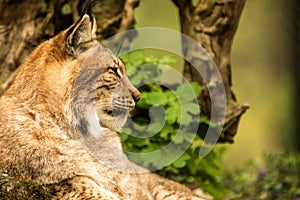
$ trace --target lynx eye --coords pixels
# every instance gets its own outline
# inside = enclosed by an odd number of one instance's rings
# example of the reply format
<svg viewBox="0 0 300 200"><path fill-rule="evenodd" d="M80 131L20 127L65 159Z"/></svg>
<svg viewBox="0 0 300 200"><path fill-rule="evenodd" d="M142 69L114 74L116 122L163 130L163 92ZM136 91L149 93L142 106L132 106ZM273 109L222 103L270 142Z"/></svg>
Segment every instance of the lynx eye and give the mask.
<svg viewBox="0 0 300 200"><path fill-rule="evenodd" d="M122 74L121 70L118 68L111 68L116 75L120 78L122 78L123 75Z"/></svg>

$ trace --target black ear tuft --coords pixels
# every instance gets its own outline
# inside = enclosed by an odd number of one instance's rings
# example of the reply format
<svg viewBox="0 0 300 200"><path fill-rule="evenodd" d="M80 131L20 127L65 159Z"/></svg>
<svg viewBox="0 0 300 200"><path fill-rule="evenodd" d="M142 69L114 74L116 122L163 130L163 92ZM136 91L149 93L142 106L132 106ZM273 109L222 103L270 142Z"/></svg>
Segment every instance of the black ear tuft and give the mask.
<svg viewBox="0 0 300 200"><path fill-rule="evenodd" d="M92 15L92 8L95 3L99 2L99 0L80 0L78 7L80 11L80 19L68 30L67 35L67 50L69 54L74 55L79 53L83 51L86 47L84 44L95 39L96 35L96 28L97 30L95 19Z"/></svg>
<svg viewBox="0 0 300 200"><path fill-rule="evenodd" d="M100 2L100 0L80 0L78 6L78 10L80 14L81 17L86 14L90 16L91 18L92 14L92 8L95 4Z"/></svg>

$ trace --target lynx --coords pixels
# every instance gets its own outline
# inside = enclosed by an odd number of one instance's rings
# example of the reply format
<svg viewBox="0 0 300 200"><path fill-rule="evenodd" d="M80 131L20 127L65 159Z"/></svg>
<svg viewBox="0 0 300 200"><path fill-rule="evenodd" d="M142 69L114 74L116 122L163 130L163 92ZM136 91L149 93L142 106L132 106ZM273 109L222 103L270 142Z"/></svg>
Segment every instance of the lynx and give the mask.
<svg viewBox="0 0 300 200"><path fill-rule="evenodd" d="M95 18L91 14L90 4L86 3L79 20L69 28L36 48L23 63L13 84L0 99L0 171L7 171L10 175L20 179L44 185L49 188L57 199L104 199L108 200L125 199L137 200L152 199L208 199L208 196L194 193L187 187L144 170L146 173L129 173L125 169L135 170L140 172L142 168L130 162L122 151L118 133L120 129L125 122L129 111L133 109L141 94L129 81L126 75L125 67L121 60L110 51L102 46L95 38L96 26Z"/></svg>

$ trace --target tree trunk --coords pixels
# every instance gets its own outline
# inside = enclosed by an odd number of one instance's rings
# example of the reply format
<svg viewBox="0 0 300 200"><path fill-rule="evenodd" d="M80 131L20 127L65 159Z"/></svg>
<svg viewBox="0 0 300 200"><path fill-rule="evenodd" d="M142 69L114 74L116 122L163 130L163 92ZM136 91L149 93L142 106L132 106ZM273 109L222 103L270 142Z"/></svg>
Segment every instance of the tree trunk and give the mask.
<svg viewBox="0 0 300 200"><path fill-rule="evenodd" d="M53 5L48 5L44 0L38 1L10 1L0 0L0 44L1 48L0 55L0 83L5 82L10 76L12 72L14 72L27 55L31 52L34 47L40 40L42 36L42 31L48 23L47 20L51 19L53 12ZM5 89L8 85L2 85Z"/></svg>
<svg viewBox="0 0 300 200"><path fill-rule="evenodd" d="M208 76L211 76L208 82L205 82L202 76L198 73L197 69L187 62L185 63L184 70L184 76L189 80L199 82L203 88L202 96L198 99L201 106L202 113L209 118L211 117L211 97L218 101L216 110L221 109L223 103L217 87L224 84L226 95L227 104L226 111L225 124L223 128L223 135L219 138L219 142L228 142L232 143L237 130L238 123L240 118L250 106L246 105L239 105L231 89L232 84L230 58L231 48L233 40L245 2L245 0L199 0L195 6L191 0L172 0L174 4L178 7L181 23L181 29L182 33L192 38L202 46L208 53L211 58L205 58L205 55L201 55L192 48L189 43L182 39L183 50L183 54L191 60L196 60L200 65L212 58L222 76L222 80L217 79L211 71L213 66L209 66L207 70L206 69ZM213 88L212 90L208 91L208 88ZM222 123L217 120L216 123Z"/></svg>

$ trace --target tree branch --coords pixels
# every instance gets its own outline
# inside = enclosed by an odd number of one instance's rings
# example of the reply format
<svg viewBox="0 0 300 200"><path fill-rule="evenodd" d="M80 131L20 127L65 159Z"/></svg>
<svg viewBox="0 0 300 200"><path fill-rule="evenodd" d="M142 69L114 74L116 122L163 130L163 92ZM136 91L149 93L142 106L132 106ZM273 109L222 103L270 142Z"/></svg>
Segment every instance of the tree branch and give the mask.
<svg viewBox="0 0 300 200"><path fill-rule="evenodd" d="M193 6L192 5L192 1L190 0L171 0L179 9L189 7Z"/></svg>

